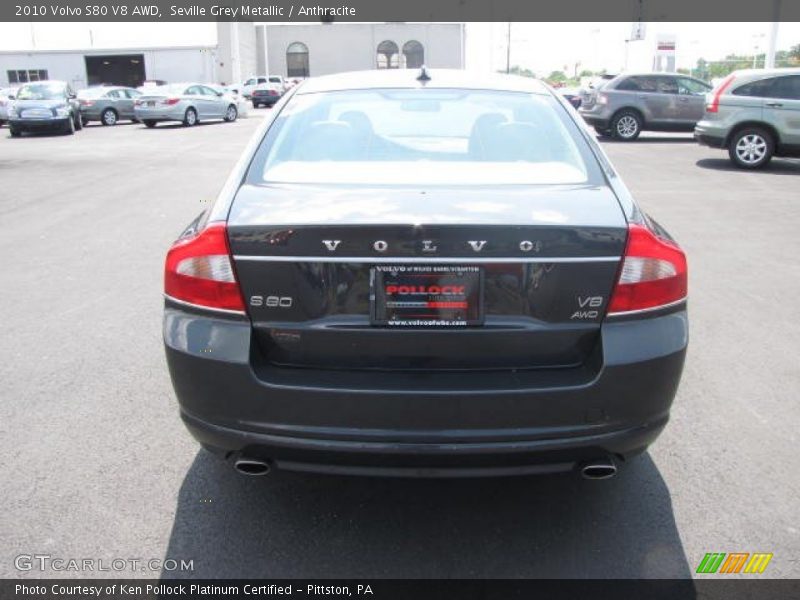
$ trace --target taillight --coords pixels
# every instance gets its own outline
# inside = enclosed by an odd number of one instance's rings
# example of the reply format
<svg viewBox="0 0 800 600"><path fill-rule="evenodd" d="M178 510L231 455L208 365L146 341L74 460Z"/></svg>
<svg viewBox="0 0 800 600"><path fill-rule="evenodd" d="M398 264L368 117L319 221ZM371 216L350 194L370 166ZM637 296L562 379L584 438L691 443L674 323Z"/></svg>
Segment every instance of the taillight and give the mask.
<svg viewBox="0 0 800 600"><path fill-rule="evenodd" d="M137 99L134 101L134 105L136 106L140 106L144 105L144 101L140 100L141 99Z"/></svg>
<svg viewBox="0 0 800 600"><path fill-rule="evenodd" d="M735 78L735 74L730 74L722 81L712 93L712 102L706 105L706 112L714 113L718 113L720 99L725 90L732 84Z"/></svg>
<svg viewBox="0 0 800 600"><path fill-rule="evenodd" d="M209 308L237 311L244 311L244 305L238 283L235 276L227 240L225 223L213 223L195 235L180 239L168 251L165 266L164 286L166 295L177 300Z"/></svg>
<svg viewBox="0 0 800 600"><path fill-rule="evenodd" d="M269 92L268 92L270 96L277 96L280 94L275 90L269 90Z"/></svg>
<svg viewBox="0 0 800 600"><path fill-rule="evenodd" d="M177 104L180 100L180 98L169 98L163 101L163 103L167 105L173 105Z"/></svg>
<svg viewBox="0 0 800 600"><path fill-rule="evenodd" d="M607 94L600 92L596 94L596 103L599 104L604 105L608 103L608 98Z"/></svg>
<svg viewBox="0 0 800 600"><path fill-rule="evenodd" d="M81 101L80 99L80 105L82 106L89 107L93 105L94 103L94 101L82 99Z"/></svg>
<svg viewBox="0 0 800 600"><path fill-rule="evenodd" d="M687 262L684 252L673 242L659 237L644 225L630 224L628 240L620 274L609 304L609 314L653 309L682 300L687 297Z"/></svg>

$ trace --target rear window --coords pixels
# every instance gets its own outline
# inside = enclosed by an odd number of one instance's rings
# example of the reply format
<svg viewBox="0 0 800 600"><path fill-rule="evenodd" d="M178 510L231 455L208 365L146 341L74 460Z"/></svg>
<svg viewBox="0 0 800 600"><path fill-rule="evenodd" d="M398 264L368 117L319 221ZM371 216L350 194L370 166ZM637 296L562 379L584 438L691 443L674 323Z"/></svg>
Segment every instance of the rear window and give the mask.
<svg viewBox="0 0 800 600"><path fill-rule="evenodd" d="M109 90L106 88L87 88L77 92L77 96L80 98L97 98L105 94Z"/></svg>
<svg viewBox="0 0 800 600"><path fill-rule="evenodd" d="M167 84L145 91L146 94L161 95L176 95L178 96L186 94L191 86L184 84Z"/></svg>
<svg viewBox="0 0 800 600"><path fill-rule="evenodd" d="M586 165L567 126L565 111L554 98L523 93L473 90L413 89L381 89L321 93L295 96L283 110L267 136L268 147L261 174L263 181L274 183L417 184L534 184L581 183L587 180Z"/></svg>
<svg viewBox="0 0 800 600"><path fill-rule="evenodd" d="M771 78L769 79L764 79L744 84L733 90L732 94L738 96L761 97L769 97L771 94L771 89L775 80Z"/></svg>
<svg viewBox="0 0 800 600"><path fill-rule="evenodd" d="M744 96L769 98L792 99L800 99L800 76L789 76L777 77L759 80L741 86L732 91L733 95Z"/></svg>

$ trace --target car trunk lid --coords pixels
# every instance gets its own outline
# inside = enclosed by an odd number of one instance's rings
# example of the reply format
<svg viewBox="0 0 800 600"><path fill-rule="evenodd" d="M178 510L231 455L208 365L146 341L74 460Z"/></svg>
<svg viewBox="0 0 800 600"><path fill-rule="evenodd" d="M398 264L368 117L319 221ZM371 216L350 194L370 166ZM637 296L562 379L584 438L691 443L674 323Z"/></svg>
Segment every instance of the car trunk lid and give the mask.
<svg viewBox="0 0 800 600"><path fill-rule="evenodd" d="M503 188L419 189L246 185L239 190L229 215L228 235L238 277L253 326L256 347L264 361L280 365L317 368L438 370L555 368L581 365L595 348L605 308L614 285L627 234L627 223L610 188L587 185L565 186L510 186ZM463 326L393 327L376 321L376 287L381 281L378 271L410 267L428 269L444 267L459 276L465 268L481 274L481 323Z"/></svg>

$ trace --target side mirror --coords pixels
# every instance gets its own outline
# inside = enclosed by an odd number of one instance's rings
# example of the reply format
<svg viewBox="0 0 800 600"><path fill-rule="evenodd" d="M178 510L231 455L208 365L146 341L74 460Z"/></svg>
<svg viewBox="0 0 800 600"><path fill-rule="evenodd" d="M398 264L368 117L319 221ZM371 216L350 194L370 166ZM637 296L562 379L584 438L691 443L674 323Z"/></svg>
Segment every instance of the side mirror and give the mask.
<svg viewBox="0 0 800 600"><path fill-rule="evenodd" d="M73 99L77 98L77 97L76 93L72 92L73 93L68 93L67 95L69 99Z"/></svg>
<svg viewBox="0 0 800 600"><path fill-rule="evenodd" d="M224 95L223 92L219 91L217 91L216 94L218 97L222 97Z"/></svg>

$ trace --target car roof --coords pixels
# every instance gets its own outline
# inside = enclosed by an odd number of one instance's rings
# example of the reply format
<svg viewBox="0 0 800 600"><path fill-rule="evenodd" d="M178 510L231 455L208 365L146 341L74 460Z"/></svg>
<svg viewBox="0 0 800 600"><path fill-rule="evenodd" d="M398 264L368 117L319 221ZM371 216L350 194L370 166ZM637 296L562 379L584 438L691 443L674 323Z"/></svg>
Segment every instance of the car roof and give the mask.
<svg viewBox="0 0 800 600"><path fill-rule="evenodd" d="M440 69L426 69L429 80L419 81L421 69L383 69L375 70L349 72L310 78L298 87L298 94L304 94L335 91L389 88L448 88L505 91L541 94L549 94L547 87L536 79L512 75L476 73L462 70Z"/></svg>
<svg viewBox="0 0 800 600"><path fill-rule="evenodd" d="M800 75L800 67L790 67L786 68L760 69L746 69L734 71L732 74L736 76L737 79L742 79L746 78L757 79L765 78L784 75Z"/></svg>
<svg viewBox="0 0 800 600"><path fill-rule="evenodd" d="M620 79L628 77L657 77L661 76L682 77L686 77L694 79L698 79L697 78L688 74L675 72L648 72L645 71L641 72L625 72L621 73L614 78L615 79L619 78Z"/></svg>

